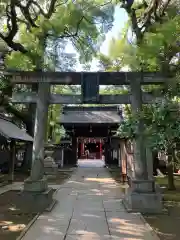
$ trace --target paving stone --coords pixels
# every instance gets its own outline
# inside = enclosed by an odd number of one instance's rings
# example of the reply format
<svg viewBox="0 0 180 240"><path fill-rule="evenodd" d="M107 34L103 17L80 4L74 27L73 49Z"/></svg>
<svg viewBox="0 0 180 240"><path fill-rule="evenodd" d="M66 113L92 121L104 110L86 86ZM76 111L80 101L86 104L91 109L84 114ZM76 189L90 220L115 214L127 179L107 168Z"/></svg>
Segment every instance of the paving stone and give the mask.
<svg viewBox="0 0 180 240"><path fill-rule="evenodd" d="M91 233L86 233L82 235L66 235L68 236L64 239L67 240L110 240L112 239L110 235L102 235L94 234L90 232Z"/></svg>
<svg viewBox="0 0 180 240"><path fill-rule="evenodd" d="M54 210L50 213L51 215L51 216L59 218L59 217L62 218L63 217L69 219L71 218L73 213L73 209L71 208L68 209L70 210L65 209L67 210L61 209L56 208L55 210L53 209Z"/></svg>
<svg viewBox="0 0 180 240"><path fill-rule="evenodd" d="M115 212L122 211L126 211L122 203L122 200L120 199L110 199L106 200L103 200L103 204L105 209L105 211L117 211Z"/></svg>
<svg viewBox="0 0 180 240"><path fill-rule="evenodd" d="M85 231L100 235L105 234L109 234L108 226L105 218L97 219L93 219L93 222L91 218L75 218L74 220L73 218L69 228L68 233L69 234L84 234L84 230ZM73 221L77 222L77 224L74 224ZM80 225L80 226L78 225L79 223Z"/></svg>
<svg viewBox="0 0 180 240"><path fill-rule="evenodd" d="M38 220L44 221L46 224L46 222L52 224L50 223L54 224L57 223L59 227L60 226L68 226L69 223L71 219L71 217L63 214L62 215L58 215L58 217L56 216L52 216L52 214L43 214L45 215L40 215L38 218Z"/></svg>
<svg viewBox="0 0 180 240"><path fill-rule="evenodd" d="M80 212L79 209L74 209L73 216L73 218L79 218L79 219L83 218L84 220L88 219L86 220L90 219L91 221L95 221L96 219L99 220L103 219L106 220L106 216L104 210L105 209L101 209L98 211L96 210L82 209Z"/></svg>
<svg viewBox="0 0 180 240"><path fill-rule="evenodd" d="M63 225L63 226L59 224L58 220L54 221L52 221L45 219L38 219L35 223L30 229L25 236L24 239L29 240L49 240L51 239L56 240L63 239L64 235L65 236L67 229L67 225Z"/></svg>

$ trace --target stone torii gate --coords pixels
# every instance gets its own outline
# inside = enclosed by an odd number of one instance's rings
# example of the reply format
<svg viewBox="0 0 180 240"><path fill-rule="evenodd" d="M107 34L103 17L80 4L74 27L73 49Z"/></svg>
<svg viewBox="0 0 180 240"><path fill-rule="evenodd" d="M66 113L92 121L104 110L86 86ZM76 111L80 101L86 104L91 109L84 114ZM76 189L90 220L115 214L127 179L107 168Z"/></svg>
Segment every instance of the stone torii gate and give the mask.
<svg viewBox="0 0 180 240"><path fill-rule="evenodd" d="M34 134L32 168L30 178L25 181L24 186L24 191L32 191L41 192L46 191L48 187L46 178L44 176L43 166L44 154L44 145L48 114L48 108L49 104L79 104L83 103L94 104L131 104L133 113L137 113L141 110L143 102L145 104L151 103L155 100L151 93L144 93L141 89L141 85L163 84L166 80L161 73L122 72L99 72L95 73L81 72L14 72L8 74L12 75L12 84L38 84L38 92L22 93L14 93L11 100L15 103L36 103L36 110ZM124 199L124 202L128 209L133 211L148 212L157 212L161 210L161 197L155 190L153 177L148 175L146 156L146 147L144 143L145 139L143 137L143 123L140 123L137 127L138 132L134 144L134 173L132 177L130 187ZM50 94L50 88L51 84L58 85L81 85L81 95L70 95ZM130 85L131 92L127 94L111 95L99 95L99 85Z"/></svg>

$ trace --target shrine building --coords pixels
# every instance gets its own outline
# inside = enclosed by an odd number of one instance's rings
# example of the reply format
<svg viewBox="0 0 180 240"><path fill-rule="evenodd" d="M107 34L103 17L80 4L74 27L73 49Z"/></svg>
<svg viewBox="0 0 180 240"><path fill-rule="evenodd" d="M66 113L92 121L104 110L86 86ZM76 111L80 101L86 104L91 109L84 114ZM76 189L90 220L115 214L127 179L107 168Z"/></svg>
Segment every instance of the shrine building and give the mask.
<svg viewBox="0 0 180 240"><path fill-rule="evenodd" d="M63 112L60 117L59 123L64 127L68 136L70 136L71 144L71 151L64 151L64 159L70 159L65 163L73 164L77 164L78 159L100 159L104 160L106 164L116 164L120 165L120 153L119 138L115 136L117 130L122 120L122 111L120 110L118 104L114 106L104 106L92 107L70 106L66 106L63 108ZM87 149L88 151L88 157L87 154Z"/></svg>

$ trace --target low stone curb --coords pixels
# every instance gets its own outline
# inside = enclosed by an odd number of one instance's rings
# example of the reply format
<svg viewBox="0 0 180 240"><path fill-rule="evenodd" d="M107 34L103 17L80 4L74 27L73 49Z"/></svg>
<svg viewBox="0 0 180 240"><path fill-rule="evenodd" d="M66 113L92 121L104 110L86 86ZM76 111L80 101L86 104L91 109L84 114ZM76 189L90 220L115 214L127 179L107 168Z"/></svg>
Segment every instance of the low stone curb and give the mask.
<svg viewBox="0 0 180 240"><path fill-rule="evenodd" d="M52 204L51 202L50 206L47 207L44 212L51 212L53 208L54 208L57 203L57 200L53 199Z"/></svg>
<svg viewBox="0 0 180 240"><path fill-rule="evenodd" d="M27 232L37 219L40 215L40 213L38 213L29 223L24 229L21 233L16 239L17 240L21 240Z"/></svg>
<svg viewBox="0 0 180 240"><path fill-rule="evenodd" d="M128 208L128 206L124 200L125 199L122 199L122 203L124 207L128 214L129 213L133 213L132 209Z"/></svg>
<svg viewBox="0 0 180 240"><path fill-rule="evenodd" d="M21 240L25 235L30 228L42 213L38 213L29 223L24 229L21 233L16 239L17 240ZM44 212L51 212L51 211L56 204L57 202L57 200L53 200L53 201L48 208L46 208ZM57 190L56 190L53 195L57 193Z"/></svg>
<svg viewBox="0 0 180 240"><path fill-rule="evenodd" d="M51 212L53 208L54 208L58 201L55 199L53 199L52 203L46 208L44 212ZM53 197L56 195L59 189L56 189L54 193L53 192Z"/></svg>
<svg viewBox="0 0 180 240"><path fill-rule="evenodd" d="M160 240L160 239L157 234L156 232L145 219L141 213L134 213L136 215L140 216L140 218L146 227L147 227L154 239L155 240ZM123 205L125 208L125 209L128 213L132 213L134 212L132 210L128 208L124 202L125 201L122 201Z"/></svg>
<svg viewBox="0 0 180 240"><path fill-rule="evenodd" d="M148 229L151 233L154 239L155 240L160 240L160 239L157 234L156 232L145 219L141 213L137 213L137 215L139 215L144 224Z"/></svg>
<svg viewBox="0 0 180 240"><path fill-rule="evenodd" d="M16 239L17 240L21 240L30 228L42 213L38 213L29 223L24 229L21 233ZM44 213L45 212L51 212L54 206L56 205L57 201L58 200L53 200L53 201L49 207L45 209ZM57 191L57 190L56 190L53 195L58 192Z"/></svg>

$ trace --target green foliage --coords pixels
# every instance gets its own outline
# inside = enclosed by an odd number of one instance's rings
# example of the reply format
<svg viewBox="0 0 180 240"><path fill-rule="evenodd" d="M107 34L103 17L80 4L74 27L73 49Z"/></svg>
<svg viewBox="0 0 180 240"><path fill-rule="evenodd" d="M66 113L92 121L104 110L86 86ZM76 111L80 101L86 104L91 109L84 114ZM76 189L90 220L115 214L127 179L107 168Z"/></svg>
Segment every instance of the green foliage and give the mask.
<svg viewBox="0 0 180 240"><path fill-rule="evenodd" d="M125 86L119 86L109 85L102 89L100 89L100 94L105 95L112 95L110 94L114 95L119 94L124 94L129 93L129 91L127 87Z"/></svg>
<svg viewBox="0 0 180 240"><path fill-rule="evenodd" d="M132 116L128 117L130 118L124 120L120 125L117 131L117 135L121 138L132 139L135 137L136 133L136 127L138 123L138 119Z"/></svg>
<svg viewBox="0 0 180 240"><path fill-rule="evenodd" d="M68 41L64 39L49 39L47 40L47 44L46 51L44 57L44 66L46 70L53 71L67 71L65 72L71 71L75 71L76 64L77 62L76 55L72 53L66 53L65 50L66 45L67 47Z"/></svg>
<svg viewBox="0 0 180 240"><path fill-rule="evenodd" d="M4 41L0 39L0 52L2 53L7 51L8 50L8 46L7 45Z"/></svg>
<svg viewBox="0 0 180 240"><path fill-rule="evenodd" d="M118 38L112 38L109 45L109 52L108 56L107 56L103 54L99 54L97 57L99 61L99 66L102 70L109 71L120 71L122 68L127 66L127 65L132 68L134 67L130 66L136 63L135 59L136 53L134 49L130 47L130 45L128 41L127 42L127 37L129 26L129 20L125 25L125 26ZM132 64L131 62L132 60Z"/></svg>
<svg viewBox="0 0 180 240"><path fill-rule="evenodd" d="M52 136L49 135L48 138L48 140L50 140L55 143L59 143L62 137L65 137L66 133L65 129L60 125L60 119L62 112L62 105L58 104L60 105L52 105L49 107L48 120L48 125L47 133L50 134L52 133Z"/></svg>
<svg viewBox="0 0 180 240"><path fill-rule="evenodd" d="M29 13L34 23L34 27L19 8L20 4L16 7L18 20L17 19L18 31L16 35L16 39L11 39L11 41L15 41L21 44L26 51L26 53L22 53L17 51L11 51L11 54L6 55L5 62L7 69L15 70L34 71L32 70L59 71L75 71L76 61L76 56L65 52L65 48L70 41L77 50L81 62L86 62L92 59L93 55L95 55L108 30L112 27L114 6L108 1L96 0L84 1L80 0L76 1L66 1L63 5L62 1L57 0L55 9L49 17L45 13L49 7L50 2L42 0L35 4L41 4L35 7L35 12L39 12L37 19L32 5ZM53 134L53 138L55 141L59 141L60 137L64 132L57 122L57 118L59 120L63 106L57 105L53 105L51 109L49 109L48 126L48 131L52 128ZM0 6L0 18L4 22L2 33L6 36L8 31L10 31L6 22L7 18L6 11L3 16L3 10L10 1L1 1ZM57 93L77 93L79 89L73 86L68 87L62 86L56 86L53 91ZM5 82L1 81L1 88L4 92L4 87ZM3 50L5 48L0 42L0 46ZM25 2L22 4L28 9Z"/></svg>
<svg viewBox="0 0 180 240"><path fill-rule="evenodd" d="M139 58L147 65L150 70L155 70L159 69L160 70L163 63L163 59L168 61L169 64L176 64L175 62L171 62L176 56L176 54L180 52L180 47L179 43L180 39L180 16L176 15L175 17L162 24L155 24L153 27L153 31L145 33L143 41L137 52Z"/></svg>
<svg viewBox="0 0 180 240"><path fill-rule="evenodd" d="M17 52L12 52L9 56L8 54L5 60L5 64L8 69L13 69L25 71L33 71L35 69L36 65L32 63L32 61L28 56L21 54L23 53Z"/></svg>
<svg viewBox="0 0 180 240"><path fill-rule="evenodd" d="M59 39L69 39L77 50L79 54L81 62L85 62L92 59L92 55L96 54L96 53L105 37L105 33L112 27L113 17L113 12L114 8L112 4L104 4L104 1L96 0L88 1L88 3L80 0L75 2L69 1L65 4L59 4L56 8L56 10L48 20L46 17L40 15L36 22L37 27L32 27L27 32L27 26L22 23L19 26L19 41L25 48L28 52L25 57L20 53L16 53L12 52L11 56L7 56L6 63L9 68L22 69L33 69L36 65L39 58L43 58L44 54L44 49L48 40L52 39L53 41ZM64 42L64 48L68 44Z"/></svg>
<svg viewBox="0 0 180 240"><path fill-rule="evenodd" d="M147 124L145 117L146 130L146 134L148 137L149 142L151 147L160 150L160 149L165 150L167 153L169 149L173 149L176 148L176 144L180 139L180 122L179 105L175 102L169 101L167 100L160 104L155 104L151 106L151 114L152 115L147 117L150 118L151 116L151 123L152 124ZM148 118L148 123L149 123L149 119Z"/></svg>
<svg viewBox="0 0 180 240"><path fill-rule="evenodd" d="M59 125L58 127L56 124L56 127L54 131L54 142L58 144L60 143L61 139L65 137L66 136L66 132L64 128L64 127Z"/></svg>
<svg viewBox="0 0 180 240"><path fill-rule="evenodd" d="M153 104L143 109L143 110L139 116L134 116L130 115L120 126L117 132L117 134L121 137L132 139L136 136L136 127L139 121L142 120L145 126L144 135L146 136L147 142L152 149L157 150L165 150L167 153L171 148L171 150L176 148L176 144L180 141L180 116L179 105L175 102L167 99L160 103Z"/></svg>
<svg viewBox="0 0 180 240"><path fill-rule="evenodd" d="M64 107L60 104L54 104L56 105L52 105L49 107L48 118L48 127L47 132L51 134L52 132L52 136L49 136L47 137L50 139L54 142L58 144L63 136L64 138L66 133L65 130L61 125L60 127L61 116L63 108ZM79 90L80 89L76 86L71 86L57 85L53 85L51 91L54 94L77 94ZM52 140L51 138L52 137Z"/></svg>
<svg viewBox="0 0 180 240"><path fill-rule="evenodd" d="M170 69L175 74L180 70L179 66L179 62L177 54L180 52L180 17L177 13L179 9L178 5L174 2L175 3L169 4L165 16L161 20L157 21L153 20L150 26L146 28L142 34L141 40L135 38L135 34L129 34L132 28L131 23L136 19L132 19L132 15L129 15L129 20L126 25L121 35L116 38L113 38L109 46L109 54L106 58L104 62L110 61L110 69L117 69L115 64L112 63L118 62L120 68L127 67L133 71L137 71L141 70L143 65L144 71L157 71L161 70L164 71L164 69L168 71ZM148 13L144 14L144 8L141 6L140 10L136 10L136 16L138 24L145 22ZM137 8L134 6L143 2L134 1L133 8ZM147 2L149 5L151 3Z"/></svg>
<svg viewBox="0 0 180 240"><path fill-rule="evenodd" d="M145 106L143 106L143 110L140 117L132 116L130 109L127 106L127 119L120 125L117 135L128 138L133 138L136 134L136 127L140 119L143 119L145 126L145 133L148 138L149 143L152 148L165 149L172 148L180 137L179 135L180 131L179 110L177 104L179 92L179 64L178 55L180 52L180 17L177 11L179 11L178 6L174 4L175 5L169 5L165 16L159 21L154 21L151 25L142 35L141 41L138 39L129 39L128 31L131 26L129 20L121 36L116 39L112 39L109 48L109 56L100 56L101 65L108 71L113 68L118 70L118 71L126 67L133 71L139 71L143 69L145 71L157 71L161 70L166 71L171 71L176 77L175 81L170 82L168 91L165 97L165 103L161 103ZM152 92L155 96L164 91L160 87L148 86L144 86L143 90ZM138 20L138 23L143 22L143 16L146 17L141 7L141 10L136 11L136 16ZM132 8L136 8L137 1L135 2ZM114 63L118 62L118 68ZM176 99L176 103L171 101ZM129 15L132 21L131 15ZM172 109L177 109L172 111Z"/></svg>
<svg viewBox="0 0 180 240"><path fill-rule="evenodd" d="M114 68L114 64L112 60L111 61L110 57L107 56L101 53L97 55L97 57L99 61L99 66L98 66L100 70L105 71L103 70L108 71L112 71Z"/></svg>

